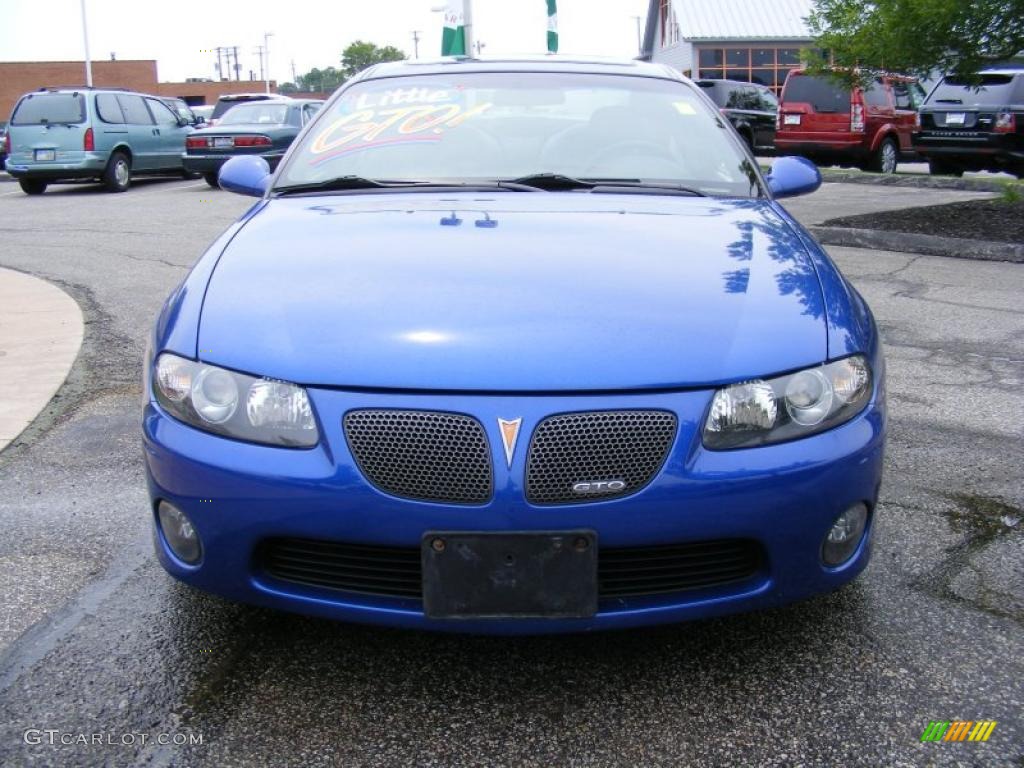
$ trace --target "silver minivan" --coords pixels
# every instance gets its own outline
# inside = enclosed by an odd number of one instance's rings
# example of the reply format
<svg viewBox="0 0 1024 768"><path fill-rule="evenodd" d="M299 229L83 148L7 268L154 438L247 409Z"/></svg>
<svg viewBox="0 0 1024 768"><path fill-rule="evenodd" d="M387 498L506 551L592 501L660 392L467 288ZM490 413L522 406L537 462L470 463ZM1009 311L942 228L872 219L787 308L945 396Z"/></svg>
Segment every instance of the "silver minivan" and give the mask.
<svg viewBox="0 0 1024 768"><path fill-rule="evenodd" d="M109 191L122 192L129 187L133 175L170 174L187 176L182 164L186 136L193 130L187 120L178 116L157 97L121 89L70 87L41 89L21 96L12 113L9 128L10 155L7 160L7 171L19 181L23 192L32 195L42 194L50 183L86 179L100 181Z"/></svg>

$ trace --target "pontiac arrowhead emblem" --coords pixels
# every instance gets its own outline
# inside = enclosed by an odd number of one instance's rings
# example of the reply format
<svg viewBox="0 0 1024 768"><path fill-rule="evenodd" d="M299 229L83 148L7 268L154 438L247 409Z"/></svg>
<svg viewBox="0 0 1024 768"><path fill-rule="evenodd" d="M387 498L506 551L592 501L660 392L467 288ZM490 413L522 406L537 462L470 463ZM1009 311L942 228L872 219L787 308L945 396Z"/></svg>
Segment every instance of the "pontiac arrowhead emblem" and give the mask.
<svg viewBox="0 0 1024 768"><path fill-rule="evenodd" d="M510 469L513 459L514 451L522 421L522 417L513 420L509 420L498 418L498 422L505 451L508 466Z"/></svg>

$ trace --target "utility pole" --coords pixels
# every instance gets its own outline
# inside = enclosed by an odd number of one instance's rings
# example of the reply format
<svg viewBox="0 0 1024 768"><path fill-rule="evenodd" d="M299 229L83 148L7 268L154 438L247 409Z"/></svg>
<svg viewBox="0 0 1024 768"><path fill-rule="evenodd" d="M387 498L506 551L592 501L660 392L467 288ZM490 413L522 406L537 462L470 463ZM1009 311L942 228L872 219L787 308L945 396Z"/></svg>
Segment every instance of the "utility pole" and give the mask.
<svg viewBox="0 0 1024 768"><path fill-rule="evenodd" d="M295 63L293 58L291 61L292 82L298 87L298 81L297 77Z"/></svg>
<svg viewBox="0 0 1024 768"><path fill-rule="evenodd" d="M92 65L89 48L89 41L87 25L86 0L81 0L81 7L82 25L84 45L85 63L86 85L92 87L93 83L92 70Z"/></svg>
<svg viewBox="0 0 1024 768"><path fill-rule="evenodd" d="M419 31L415 30L412 33L412 37L414 44L414 58L419 59L419 53L418 55L420 37L419 36Z"/></svg>
<svg viewBox="0 0 1024 768"><path fill-rule="evenodd" d="M641 29L641 16L633 16L636 22L637 33L637 37L638 55L643 54L643 47Z"/></svg>
<svg viewBox="0 0 1024 768"><path fill-rule="evenodd" d="M264 47L261 45L256 45L256 52L259 58L259 71L260 73L259 80L264 80Z"/></svg>
<svg viewBox="0 0 1024 768"><path fill-rule="evenodd" d="M273 36L274 33L268 32L264 32L264 44L263 46L266 70L265 73L265 92L270 95L270 79L269 56L269 37Z"/></svg>
<svg viewBox="0 0 1024 768"><path fill-rule="evenodd" d="M238 58L238 46L234 46L232 49L234 58L234 66L235 80L238 81L240 80L240 66Z"/></svg>

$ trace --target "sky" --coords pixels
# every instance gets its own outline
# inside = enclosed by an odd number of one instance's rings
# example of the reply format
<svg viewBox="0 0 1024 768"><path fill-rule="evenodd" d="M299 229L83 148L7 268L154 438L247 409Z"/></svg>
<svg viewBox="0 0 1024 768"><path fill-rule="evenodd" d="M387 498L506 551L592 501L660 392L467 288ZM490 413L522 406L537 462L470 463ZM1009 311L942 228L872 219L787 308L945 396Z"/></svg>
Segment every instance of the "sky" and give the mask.
<svg viewBox="0 0 1024 768"><path fill-rule="evenodd" d="M443 14L430 10L445 4L442 0L183 0L85 0L91 58L108 60L113 51L119 59L157 59L160 81L180 81L188 77L214 77L216 55L208 51L219 46L236 46L244 80L251 68L259 79L259 58L256 52L266 31L274 34L269 40L271 78L283 82L292 80L292 61L299 76L315 67L338 66L342 49L356 39L398 47L413 57L413 30L420 31L419 56L439 56ZM81 60L84 56L80 0L0 0L0 61ZM558 0L560 47L562 53L630 57L637 55L637 16L645 17L648 0ZM474 38L485 44L483 54L543 53L546 49L546 0L473 0Z"/></svg>

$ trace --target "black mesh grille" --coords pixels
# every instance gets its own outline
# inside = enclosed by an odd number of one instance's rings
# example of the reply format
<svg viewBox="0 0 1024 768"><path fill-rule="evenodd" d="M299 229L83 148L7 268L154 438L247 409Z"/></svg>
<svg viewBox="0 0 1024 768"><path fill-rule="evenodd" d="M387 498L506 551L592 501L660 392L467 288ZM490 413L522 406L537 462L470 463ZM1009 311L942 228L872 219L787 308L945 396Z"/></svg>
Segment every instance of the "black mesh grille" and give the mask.
<svg viewBox="0 0 1024 768"><path fill-rule="evenodd" d="M713 541L646 547L600 549L598 555L599 598L606 599L665 594L721 586L748 580L761 569L761 549L755 542L746 540L718 540ZM274 539L263 543L258 560L268 574L281 580L347 592L389 597L421 599L421 562L419 548L369 546L300 539Z"/></svg>
<svg viewBox="0 0 1024 768"><path fill-rule="evenodd" d="M636 492L650 481L664 463L676 432L677 420L674 414L664 411L627 410L565 414L547 418L538 425L532 437L527 461L526 494L529 501L536 504L581 503L627 495ZM598 493L578 492L573 489L578 483L612 482L614 490Z"/></svg>
<svg viewBox="0 0 1024 768"><path fill-rule="evenodd" d="M599 591L602 598L654 595L722 585L748 579L760 568L760 549L754 542L743 540L719 540L713 541L650 547L627 548L602 550L599 555Z"/></svg>
<svg viewBox="0 0 1024 768"><path fill-rule="evenodd" d="M489 446L482 425L472 417L444 412L390 410L359 410L349 412L344 418L345 431L349 446L360 469L371 482L386 493L412 499L453 503L485 503L492 496L492 472Z"/></svg>
<svg viewBox="0 0 1024 768"><path fill-rule="evenodd" d="M263 569L281 580L355 593L420 599L422 591L420 549L367 546L303 539L275 539L265 543L260 554Z"/></svg>

